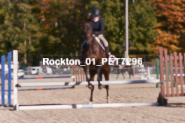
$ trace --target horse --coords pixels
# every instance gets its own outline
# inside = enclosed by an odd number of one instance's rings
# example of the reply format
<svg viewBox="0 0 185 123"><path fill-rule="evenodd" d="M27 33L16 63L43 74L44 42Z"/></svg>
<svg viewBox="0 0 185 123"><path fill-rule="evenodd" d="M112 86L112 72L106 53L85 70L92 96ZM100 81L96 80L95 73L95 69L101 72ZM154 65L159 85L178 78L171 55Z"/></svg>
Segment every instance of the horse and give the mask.
<svg viewBox="0 0 185 123"><path fill-rule="evenodd" d="M116 79L118 79L118 76L121 72L125 80L124 72L125 73L127 71L129 75L129 79L131 79L131 74L133 77L133 70L131 65L122 65L124 66L120 65L118 66L114 66L114 70L118 71L117 72L117 76Z"/></svg>
<svg viewBox="0 0 185 123"><path fill-rule="evenodd" d="M90 102L90 104L93 103L93 97L94 85L91 84L90 81L94 81L94 78L97 73L98 88L101 90L103 87L103 85L99 82L102 81L102 75L104 75L105 80L108 81L109 79L110 67L107 62L103 64L102 63L102 58L107 58L107 56L93 34L93 30L90 22L85 22L87 23L83 23L82 28L82 34L85 40L85 45L84 43L82 54L81 56L84 61L88 61L87 58L93 59L93 58L95 59L93 63L92 61L91 64L84 63L84 66L82 67L84 70L86 78L86 80L88 83L88 88L91 89ZM109 85L105 85L104 88L106 89L107 95L107 103L109 103ZM90 78L88 78L87 68L88 69L89 69Z"/></svg>

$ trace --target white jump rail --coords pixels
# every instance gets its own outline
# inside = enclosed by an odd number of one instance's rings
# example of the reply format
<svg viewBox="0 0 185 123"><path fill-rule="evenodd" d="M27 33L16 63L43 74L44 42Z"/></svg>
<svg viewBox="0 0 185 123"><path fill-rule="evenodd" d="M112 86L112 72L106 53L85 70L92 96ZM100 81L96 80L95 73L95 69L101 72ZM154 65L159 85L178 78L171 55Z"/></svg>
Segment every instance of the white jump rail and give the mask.
<svg viewBox="0 0 185 123"><path fill-rule="evenodd" d="M28 87L43 86L68 86L79 85L77 86L82 85L88 85L87 81L82 81L84 82L43 82L37 83L39 82L35 83L37 82L21 83L20 83L15 86L19 87ZM159 83L160 80L158 79L154 79L150 80L123 80L119 81L121 80L115 81L101 81L99 82L103 85L124 84L134 84L149 83ZM96 81L91 81L89 82L93 85L98 85L98 82Z"/></svg>
<svg viewBox="0 0 185 123"><path fill-rule="evenodd" d="M106 104L82 104L64 105L45 105L27 106L22 106L17 103L18 104L14 106L17 111L20 110L32 110L55 109L71 109L88 108L100 108L117 107L122 107L139 106L155 106L159 105L159 104L155 102L153 103L114 103ZM18 85L16 86L27 87L44 86L64 86L81 85L88 85L87 81L83 81L85 82L50 82L34 83L21 83ZM101 81L101 84L105 85L118 84L133 84L150 83L158 83L159 81L158 79L155 79L151 80L131 80L113 81ZM96 85L99 83L96 81L91 81L91 84Z"/></svg>
<svg viewBox="0 0 185 123"><path fill-rule="evenodd" d="M184 76L185 76L184 72L183 74L173 74L173 76L179 76L177 77Z"/></svg>
<svg viewBox="0 0 185 123"><path fill-rule="evenodd" d="M114 103L106 104L108 103L104 104L81 104L65 105L45 105L29 106L19 106L18 105L17 110L36 110L51 109L76 109L91 108L104 108L119 107L126 107L141 106L158 106L159 104L155 102L154 103L152 102L150 103Z"/></svg>

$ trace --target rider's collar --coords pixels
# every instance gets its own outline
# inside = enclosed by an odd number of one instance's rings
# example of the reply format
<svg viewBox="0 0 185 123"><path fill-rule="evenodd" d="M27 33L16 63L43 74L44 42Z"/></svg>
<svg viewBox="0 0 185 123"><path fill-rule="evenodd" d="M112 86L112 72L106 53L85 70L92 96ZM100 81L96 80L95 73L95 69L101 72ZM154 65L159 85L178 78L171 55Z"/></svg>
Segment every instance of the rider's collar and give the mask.
<svg viewBox="0 0 185 123"><path fill-rule="evenodd" d="M93 18L94 23L95 22L99 21L99 18L94 18L96 19Z"/></svg>

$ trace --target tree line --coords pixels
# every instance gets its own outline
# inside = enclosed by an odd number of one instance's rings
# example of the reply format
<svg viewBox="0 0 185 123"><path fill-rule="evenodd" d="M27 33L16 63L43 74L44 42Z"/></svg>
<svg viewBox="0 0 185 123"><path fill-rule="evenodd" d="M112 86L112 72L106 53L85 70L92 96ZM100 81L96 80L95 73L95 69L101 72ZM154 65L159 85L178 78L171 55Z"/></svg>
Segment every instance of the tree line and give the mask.
<svg viewBox="0 0 185 123"><path fill-rule="evenodd" d="M123 45L125 45L125 0L60 0L0 0L0 54L5 54L13 49L17 49L19 53L19 61L26 65L38 65L42 55L59 55L64 54L69 56L80 55L80 47L84 40L82 36L81 24L87 19L87 13L90 12L93 7L97 7L101 9L101 17L104 21L105 27L105 36L109 43L112 54L124 54L125 49ZM184 51L185 48L183 48L184 40L185 25L184 21L185 17L184 15L185 9L184 10L185 0L170 0L166 1L158 0L129 0L129 38L130 46L129 50L130 54L157 54L158 48L160 45L171 51Z"/></svg>

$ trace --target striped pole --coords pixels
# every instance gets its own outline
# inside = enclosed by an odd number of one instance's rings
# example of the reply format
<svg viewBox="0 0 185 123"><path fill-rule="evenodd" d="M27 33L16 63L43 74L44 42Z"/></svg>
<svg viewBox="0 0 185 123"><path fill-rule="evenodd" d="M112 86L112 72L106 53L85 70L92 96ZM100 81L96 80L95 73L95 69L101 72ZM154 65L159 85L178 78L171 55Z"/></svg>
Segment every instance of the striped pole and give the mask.
<svg viewBox="0 0 185 123"><path fill-rule="evenodd" d="M110 103L102 104L81 104L65 105L44 105L28 106L19 106L17 110L37 110L42 109L40 110L47 109L76 109L91 108L105 108L110 107L108 108L113 107L125 107L140 106L155 106L159 105L158 103L154 102L155 103L151 102L153 103L112 103L108 104Z"/></svg>
<svg viewBox="0 0 185 123"><path fill-rule="evenodd" d="M87 81L82 81L84 82L39 82L41 83L37 82L36 83L34 82L24 83L20 83L15 86L19 87L28 87L43 86L67 86L82 85L86 85L84 86L88 85ZM151 79L149 80L123 80L119 81L121 80L115 81L101 81L99 82L103 85L110 85L114 84L112 85L119 84L134 84L149 83L159 83L159 80L157 79ZM91 84L96 85L98 85L98 82L96 81L91 81L90 80Z"/></svg>
<svg viewBox="0 0 185 123"><path fill-rule="evenodd" d="M5 55L4 55L2 56L1 57L1 90L2 94L1 92L2 95L1 96L2 106L5 106L5 73L3 72L5 72L4 68L5 64Z"/></svg>
<svg viewBox="0 0 185 123"><path fill-rule="evenodd" d="M11 62L12 52L9 52L8 55L8 104L10 107L11 103Z"/></svg>
<svg viewBox="0 0 185 123"><path fill-rule="evenodd" d="M20 77L17 79L43 79L56 78L74 78L74 76L40 76L38 77Z"/></svg>
<svg viewBox="0 0 185 123"><path fill-rule="evenodd" d="M74 89L71 87L62 87L60 88L41 88L27 89L18 89L18 91L38 91L51 90L55 90L68 89Z"/></svg>
<svg viewBox="0 0 185 123"><path fill-rule="evenodd" d="M45 90L56 90L69 89L73 89L73 87L61 87L57 88L59 87L53 88L47 88L43 87L45 88L40 87L39 88L25 89L18 89L18 91L30 91L34 90L38 91L42 90L40 91ZM7 91L9 90L5 90L5 92ZM0 94L0 98L1 100L1 96ZM13 90L10 91L13 92ZM12 94L11 95L12 97Z"/></svg>

